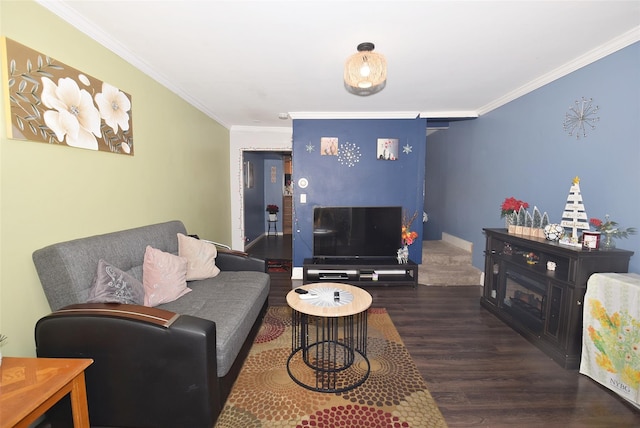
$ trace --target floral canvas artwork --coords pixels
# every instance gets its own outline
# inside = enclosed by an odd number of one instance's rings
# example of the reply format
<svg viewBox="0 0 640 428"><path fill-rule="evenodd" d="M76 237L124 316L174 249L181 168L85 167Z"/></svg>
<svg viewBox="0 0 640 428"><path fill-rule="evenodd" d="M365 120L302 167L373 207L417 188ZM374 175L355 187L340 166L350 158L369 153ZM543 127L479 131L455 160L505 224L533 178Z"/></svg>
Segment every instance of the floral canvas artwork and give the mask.
<svg viewBox="0 0 640 428"><path fill-rule="evenodd" d="M597 349L596 358L597 365L609 372L618 374L623 382L636 390L640 385L640 321L635 319L626 311L622 311L609 314L598 299L591 299L590 304L593 323L589 324L587 329L589 338Z"/></svg>
<svg viewBox="0 0 640 428"><path fill-rule="evenodd" d="M580 372L627 400L640 409L640 305L640 275L635 273L595 273L590 276L583 301L582 344Z"/></svg>
<svg viewBox="0 0 640 428"><path fill-rule="evenodd" d="M8 137L17 140L26 140L129 155L133 155L134 151L131 103L131 96L112 85L97 79L10 39L3 38L3 67L4 75L3 84L8 97L7 121Z"/></svg>

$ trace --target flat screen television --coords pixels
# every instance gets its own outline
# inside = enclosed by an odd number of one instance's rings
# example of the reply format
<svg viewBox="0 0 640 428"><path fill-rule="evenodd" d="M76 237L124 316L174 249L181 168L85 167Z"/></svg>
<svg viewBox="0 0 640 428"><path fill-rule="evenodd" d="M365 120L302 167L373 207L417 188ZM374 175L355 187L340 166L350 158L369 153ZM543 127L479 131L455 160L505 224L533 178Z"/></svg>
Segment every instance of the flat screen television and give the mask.
<svg viewBox="0 0 640 428"><path fill-rule="evenodd" d="M314 217L313 226L313 255L315 259L328 258L354 259L359 258L395 258L401 245L402 207L398 206L377 206L373 207L315 207L313 213Z"/></svg>

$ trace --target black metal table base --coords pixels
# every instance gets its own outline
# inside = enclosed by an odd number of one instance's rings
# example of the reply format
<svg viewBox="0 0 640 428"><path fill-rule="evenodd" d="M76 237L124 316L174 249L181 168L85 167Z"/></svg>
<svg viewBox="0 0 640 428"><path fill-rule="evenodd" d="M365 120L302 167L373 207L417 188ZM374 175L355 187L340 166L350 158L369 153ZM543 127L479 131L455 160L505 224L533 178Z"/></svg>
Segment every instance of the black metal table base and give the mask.
<svg viewBox="0 0 640 428"><path fill-rule="evenodd" d="M299 385L307 389L320 392L342 392L350 390L360 385L368 378L370 371L370 363L366 355L367 341L367 311L358 314L341 317L330 317L312 316L292 310L292 351L287 361L287 368L290 378Z"/></svg>

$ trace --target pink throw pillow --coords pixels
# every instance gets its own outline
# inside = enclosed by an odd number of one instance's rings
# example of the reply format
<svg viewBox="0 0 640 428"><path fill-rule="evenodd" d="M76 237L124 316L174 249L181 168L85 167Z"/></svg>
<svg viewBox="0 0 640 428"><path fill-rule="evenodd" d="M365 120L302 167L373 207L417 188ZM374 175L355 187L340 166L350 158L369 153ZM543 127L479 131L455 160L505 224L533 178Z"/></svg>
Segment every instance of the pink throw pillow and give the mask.
<svg viewBox="0 0 640 428"><path fill-rule="evenodd" d="M194 238L179 233L177 234L178 240L179 256L184 257L188 260L187 275L187 281L196 280L200 280L217 276L221 271L215 264L215 260L217 256L217 250L214 244Z"/></svg>
<svg viewBox="0 0 640 428"><path fill-rule="evenodd" d="M147 246L145 253L143 265L143 283L145 291L144 305L153 307L163 303L167 303L176 300L192 290L186 285L187 259Z"/></svg>

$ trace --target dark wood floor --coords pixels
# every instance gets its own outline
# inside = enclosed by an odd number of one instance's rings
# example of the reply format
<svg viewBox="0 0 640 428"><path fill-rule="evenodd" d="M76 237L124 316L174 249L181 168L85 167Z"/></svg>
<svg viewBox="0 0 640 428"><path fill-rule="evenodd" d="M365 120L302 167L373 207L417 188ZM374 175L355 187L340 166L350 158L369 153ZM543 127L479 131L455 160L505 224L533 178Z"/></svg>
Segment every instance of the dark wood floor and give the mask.
<svg viewBox="0 0 640 428"><path fill-rule="evenodd" d="M263 259L285 259L292 260L292 237L291 233L286 235L270 236L263 236L255 241L252 245L245 249L251 256Z"/></svg>
<svg viewBox="0 0 640 428"><path fill-rule="evenodd" d="M565 370L479 305L480 287L438 287L418 286L417 288L405 287L367 287L373 298L373 306L386 308L450 427L640 427L640 412L620 398L574 370ZM271 273L270 305L286 305L285 296L291 288L299 285L299 281L291 281L289 273ZM272 254L271 258L281 258Z"/></svg>

